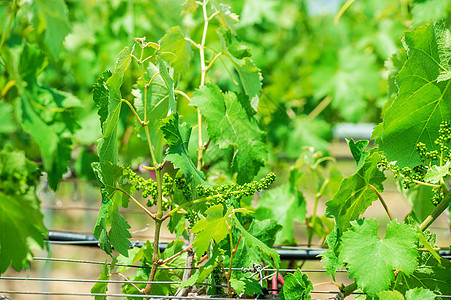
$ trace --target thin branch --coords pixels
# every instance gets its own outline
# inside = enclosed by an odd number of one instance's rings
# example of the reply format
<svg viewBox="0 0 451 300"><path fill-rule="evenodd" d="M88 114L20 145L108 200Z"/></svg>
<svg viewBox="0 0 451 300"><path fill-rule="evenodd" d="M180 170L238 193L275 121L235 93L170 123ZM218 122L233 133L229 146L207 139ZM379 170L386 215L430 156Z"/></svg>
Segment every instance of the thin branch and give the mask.
<svg viewBox="0 0 451 300"><path fill-rule="evenodd" d="M450 200L451 200L451 192L448 192L445 196L444 198L436 208L423 222L420 226L420 229L423 231L429 227L435 220L439 216L448 208Z"/></svg>
<svg viewBox="0 0 451 300"><path fill-rule="evenodd" d="M211 68L217 59L222 55L224 54L221 52L220 52L216 54L214 58L210 61L209 65L206 67L205 71L208 72Z"/></svg>
<svg viewBox="0 0 451 300"><path fill-rule="evenodd" d="M110 277L112 275L117 275L121 277L136 289L140 294L144 294L144 290L139 288L140 287L138 287L124 275L121 273L112 273L111 275L110 273Z"/></svg>
<svg viewBox="0 0 451 300"><path fill-rule="evenodd" d="M420 185L422 185L436 188L440 188L442 186L438 185L433 184L420 181L413 179L412 180L412 181Z"/></svg>
<svg viewBox="0 0 451 300"><path fill-rule="evenodd" d="M332 97L330 96L326 96L311 112L307 115L306 119L308 120L312 120L316 118L332 101Z"/></svg>
<svg viewBox="0 0 451 300"><path fill-rule="evenodd" d="M141 125L141 126L145 126L146 124L147 123L143 122L137 113L133 106L129 101L125 99L121 99L121 102L126 103L129 107L135 116L138 121Z"/></svg>
<svg viewBox="0 0 451 300"><path fill-rule="evenodd" d="M120 188L115 187L115 189L123 193L139 206L141 209L153 219L157 218L156 217L156 215L152 213L137 200L132 196L125 191Z"/></svg>
<svg viewBox="0 0 451 300"><path fill-rule="evenodd" d="M173 93L178 94L184 97L185 98L189 101L190 101L190 99L188 95L182 91L176 90L173 91L175 92Z"/></svg>
<svg viewBox="0 0 451 300"><path fill-rule="evenodd" d="M382 205L388 216L390 220L391 221L395 220L394 219L391 213L388 208L388 207L386 203L380 194L373 185L369 184L368 183L368 187L370 187L376 194L378 198L382 204Z"/></svg>
<svg viewBox="0 0 451 300"><path fill-rule="evenodd" d="M185 41L186 41L190 42L193 46L199 49L200 49L200 45L196 43L196 42L191 39L187 37L185 37Z"/></svg>
<svg viewBox="0 0 451 300"><path fill-rule="evenodd" d="M315 287L325 285L334 285L338 287L339 289L342 288L342 285L339 284L335 282L323 282L315 284L312 286Z"/></svg>
<svg viewBox="0 0 451 300"><path fill-rule="evenodd" d="M166 264L168 262L184 253L186 251L187 251L193 247L193 244L190 245L186 248L177 253L163 261L159 262L160 265Z"/></svg>

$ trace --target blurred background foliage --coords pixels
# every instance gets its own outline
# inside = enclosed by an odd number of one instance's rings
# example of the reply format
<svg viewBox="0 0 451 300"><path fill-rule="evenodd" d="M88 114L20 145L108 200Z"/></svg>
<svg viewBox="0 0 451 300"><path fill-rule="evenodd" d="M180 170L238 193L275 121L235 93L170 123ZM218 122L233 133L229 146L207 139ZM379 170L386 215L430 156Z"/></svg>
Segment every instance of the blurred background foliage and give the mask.
<svg viewBox="0 0 451 300"><path fill-rule="evenodd" d="M448 18L451 7L448 0L411 1L367 0L356 1L337 19L337 14L343 1L226 0L212 1L218 8L221 2L230 5L232 12L240 15L240 22L234 28L241 41L251 49L252 58L261 71L263 78L263 89L258 104L258 118L268 133L267 140L272 149L271 156L274 161L298 158L303 146L311 146L320 151L327 153L334 125L343 122L379 123L384 104L389 100L389 74L384 64L401 46L401 37L405 31L432 20ZM93 178L89 163L95 159L95 143L100 135L98 119L90 93L96 78L106 69L113 69L116 55L126 44L132 46L134 37L146 37L148 41L158 42L170 27L180 25L183 33L189 33L193 40L198 40L202 33L202 18L196 13L182 15L182 0L127 1L61 0L49 2L41 0L31 1L10 1L1 2L0 15L2 23L2 63L0 67L0 85L2 89L0 105L0 146L9 144L26 151L29 158L43 161L47 171L56 171L59 178L65 171L65 161L72 160L72 167L78 177ZM180 75L178 89L190 92L198 85L199 72L194 61L192 69ZM30 131L37 127L32 118L42 119L41 130L55 133L51 143L57 143L57 148L45 149L46 144ZM235 90L236 86L218 63L217 72L210 73L224 90ZM126 158L137 157L133 140L129 140L130 132L123 131L122 153ZM180 98L179 105L186 120L195 120L195 111ZM18 99L28 98L36 115L31 116ZM207 40L219 43L213 21ZM27 82L25 92L12 83L16 77ZM124 125L131 120L124 112L122 120ZM125 83L124 91L132 87ZM57 177L52 184L56 188ZM28 126L26 119L31 119Z"/></svg>

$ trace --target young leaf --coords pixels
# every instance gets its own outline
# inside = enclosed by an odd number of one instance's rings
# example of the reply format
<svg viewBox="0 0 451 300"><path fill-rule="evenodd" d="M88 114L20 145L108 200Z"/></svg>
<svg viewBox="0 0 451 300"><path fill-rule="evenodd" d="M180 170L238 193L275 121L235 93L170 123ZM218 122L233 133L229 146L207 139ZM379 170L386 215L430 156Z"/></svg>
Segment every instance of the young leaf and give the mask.
<svg viewBox="0 0 451 300"><path fill-rule="evenodd" d="M166 86L167 92L168 93L170 113L176 112L175 88L174 82L171 70L167 67L165 62L160 58L162 57L158 57L158 66L161 78L162 78Z"/></svg>
<svg viewBox="0 0 451 300"><path fill-rule="evenodd" d="M352 175L344 179L341 184L339 189L332 199L326 202L326 216L335 218L337 227L340 231L340 234L346 230L350 226L350 222L357 219L371 204L378 197L369 185L372 185L379 193L383 191L383 187L382 183L386 178L383 172L380 171L377 165L380 160L380 156L378 152L374 152L364 159L363 165Z"/></svg>
<svg viewBox="0 0 451 300"><path fill-rule="evenodd" d="M228 30L233 30L233 25L238 22L239 22L239 16L231 11L231 7L220 2L218 10L213 4L212 7L213 12L217 12L216 17L216 19L220 22L221 26L225 27Z"/></svg>
<svg viewBox="0 0 451 300"><path fill-rule="evenodd" d="M398 291L382 291L377 294L378 299L391 300L405 300L404 296Z"/></svg>
<svg viewBox="0 0 451 300"><path fill-rule="evenodd" d="M283 227L276 239L277 243L286 243L288 244L296 242L294 238L294 221L303 222L306 215L306 202L301 192L295 190L291 190L289 185L285 184L265 192L258 202L255 216L257 220L273 219L283 226Z"/></svg>
<svg viewBox="0 0 451 300"><path fill-rule="evenodd" d="M233 213L232 215L233 223L235 226L241 233L246 243L249 247L255 247L261 251L263 255L264 255L272 260L276 269L279 269L280 262L280 258L278 253L273 249L269 248L268 246L258 239L249 233L241 224L237 218Z"/></svg>
<svg viewBox="0 0 451 300"><path fill-rule="evenodd" d="M429 168L423 180L427 182L435 184L439 183L442 179L443 177L447 176L450 170L451 161L448 161L442 166L433 165L430 169Z"/></svg>
<svg viewBox="0 0 451 300"><path fill-rule="evenodd" d="M210 84L199 88L191 99L190 105L197 106L201 113L206 119L210 138L221 148L227 148L232 145L235 149L235 152L233 164L233 168L238 171L237 182L240 184L251 181L262 165L267 153L266 146L262 141L263 137L263 133L260 129L255 119L251 118L247 115L245 110L238 100L236 94L230 92L225 94L215 85Z"/></svg>
<svg viewBox="0 0 451 300"><path fill-rule="evenodd" d="M134 104L137 113L142 121L146 120L148 123L149 134L151 139L157 161L161 163L163 154L164 138L160 128L160 120L168 115L169 105L169 93L165 83L162 77L158 75L154 76L159 72L159 68L150 62L147 70L142 77L138 79L137 89L133 90L132 93L135 97ZM146 137L145 130L141 124L138 124L139 130L139 134L144 141ZM153 78L152 84L148 88L146 93L145 87L150 81Z"/></svg>
<svg viewBox="0 0 451 300"><path fill-rule="evenodd" d="M405 224L392 221L387 225L385 238L381 240L377 234L378 225L377 220L367 219L351 222L351 228L343 234L340 249L340 259L345 263L350 277L355 279L359 287L368 295L373 296L389 287L390 283L394 280L394 269L401 271L408 275L412 274L417 266L418 253L416 249L417 236L414 229Z"/></svg>
<svg viewBox="0 0 451 300"><path fill-rule="evenodd" d="M124 75L131 61L131 52L129 47L125 47L118 55L115 68L111 76L106 80L106 86L109 92L109 96L108 99L104 97L107 92L99 93L100 97L94 100L100 108L105 106L105 100L109 100L108 101L108 115L103 125L103 136L99 143L99 157L101 161L104 160L109 161L116 165L118 161L117 126L118 126L122 98L120 89L122 85ZM103 109L101 113L101 119L105 117Z"/></svg>
<svg viewBox="0 0 451 300"><path fill-rule="evenodd" d="M104 122L107 120L108 115L109 91L106 86L106 82L112 75L111 71L104 71L102 75L96 81L93 87L93 99L98 109L98 114L100 118L100 124L103 131Z"/></svg>
<svg viewBox="0 0 451 300"><path fill-rule="evenodd" d="M128 257L128 251L130 248L130 243L128 239L132 237L128 230L130 226L126 220L119 214L118 205L113 205L110 213L111 217L111 228L109 232L109 237L114 248L117 252L126 257Z"/></svg>
<svg viewBox="0 0 451 300"><path fill-rule="evenodd" d="M167 31L166 33L160 41L160 50L161 56L165 61L169 62L176 72L181 74L188 71L189 63L192 57L191 44L187 41L179 26L176 26Z"/></svg>
<svg viewBox="0 0 451 300"><path fill-rule="evenodd" d="M365 151L365 149L369 142L368 140L361 140L356 142L355 143L353 139L348 140L348 145L353 156L359 168L362 165L365 160L365 159L369 154L369 152Z"/></svg>
<svg viewBox="0 0 451 300"><path fill-rule="evenodd" d="M92 288L91 289L90 293L105 294L108 290L108 283L106 282L96 282ZM99 280L109 280L110 278L110 268L107 261L106 260L102 270L102 271L98 279ZM94 296L94 300L105 300L108 298L105 296Z"/></svg>
<svg viewBox="0 0 451 300"><path fill-rule="evenodd" d="M441 78L442 73L450 69L449 58L451 51L448 40L449 31L439 24L418 27L415 31L405 33L404 42L408 57L406 62L396 78L396 83L399 88L398 96L387 109L383 118L383 131L381 137L378 141L381 149L389 161L397 161L398 165L413 167L420 164L420 158L415 149L418 142L423 142L429 150L435 148L434 142L438 136L437 129L442 121L451 119L451 106L450 79Z"/></svg>
<svg viewBox="0 0 451 300"><path fill-rule="evenodd" d="M194 245L196 254L200 257L204 254L208 247L212 239L217 243L221 242L226 237L229 232L230 221L229 217L223 215L223 207L220 203L216 205L212 206L205 211L207 218L199 220L193 227L190 232L197 234L194 240Z"/></svg>
<svg viewBox="0 0 451 300"><path fill-rule="evenodd" d="M185 123L179 126L179 118L178 113L173 113L161 121L161 129L169 147L166 153L166 157L165 159L172 162L176 168L180 168L185 177L188 182L193 180L195 186L196 186L205 182L205 175L196 168L190 157L188 149L188 145L191 132L191 127Z"/></svg>
<svg viewBox="0 0 451 300"><path fill-rule="evenodd" d="M415 289L411 289L406 292L406 300L433 300L435 299L437 295L433 292L430 290L423 288L413 288Z"/></svg>
<svg viewBox="0 0 451 300"><path fill-rule="evenodd" d="M39 247L44 248L44 238L47 232L43 220L43 216L39 209L40 203L35 194L35 185L40 175L35 163L30 162L25 156L25 153L12 149L8 145L0 153L0 249L0 274L6 271L9 266L11 266L18 271L25 267L32 256L31 249L31 240Z"/></svg>
<svg viewBox="0 0 451 300"><path fill-rule="evenodd" d="M231 285L234 290L239 294L243 293L246 295L262 294L262 287L258 281L256 279L252 278L243 277L239 279L235 278L231 278Z"/></svg>
<svg viewBox="0 0 451 300"><path fill-rule="evenodd" d="M223 52L231 61L238 73L245 93L250 99L258 98L259 94L262 89L262 76L260 70L250 58L250 53L247 47L240 44L235 36L230 31L222 30L218 30L218 34L223 48Z"/></svg>
<svg viewBox="0 0 451 300"><path fill-rule="evenodd" d="M303 274L299 269L292 274L287 274L284 278L284 283L282 287L282 291L283 299L288 300L309 300L313 298L310 295L310 293L313 289L313 283L308 279L307 275Z"/></svg>

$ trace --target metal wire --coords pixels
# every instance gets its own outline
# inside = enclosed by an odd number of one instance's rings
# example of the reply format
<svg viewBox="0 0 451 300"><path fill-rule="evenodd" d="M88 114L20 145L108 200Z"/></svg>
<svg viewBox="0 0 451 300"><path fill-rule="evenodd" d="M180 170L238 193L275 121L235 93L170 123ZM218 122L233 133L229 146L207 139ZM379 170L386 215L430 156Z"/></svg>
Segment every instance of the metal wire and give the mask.
<svg viewBox="0 0 451 300"><path fill-rule="evenodd" d="M203 299L226 300L230 300L230 298L221 298L223 297L216 298L213 296L173 296L153 295L131 294L114 294L92 293L74 293L52 292L44 292L22 291L4 291L0 290L0 293L9 294L37 295L60 296L91 296L89 297L95 296L118 297L129 297L140 298L163 299ZM249 300L253 300L256 298L246 298ZM241 298L241 300L247 300L242 298Z"/></svg>
<svg viewBox="0 0 451 300"><path fill-rule="evenodd" d="M24 277L0 277L0 280L9 280L13 281L14 280L33 281L54 282L66 282L89 283L119 283L123 284L126 283L141 284L145 284L149 283L149 281L117 280L82 279L78 279L56 278L46 278ZM158 284L181 284L183 281L154 281L151 283ZM199 285L209 286L216 287L227 287L227 285L217 285L205 283L196 283Z"/></svg>
<svg viewBox="0 0 451 300"><path fill-rule="evenodd" d="M55 258L37 257L33 257L33 260L40 261L66 262L91 264L104 265L105 262L85 260L66 259L62 258ZM195 269L200 269L197 267L160 267L157 269L164 270L174 270ZM117 263L116 266L128 267L133 268L140 268L151 269L151 266L130 265L126 264L121 264ZM319 269L301 269L301 272L305 273L312 272L324 273L327 270ZM277 271L281 272L294 272L298 269L287 269L282 268ZM232 268L233 271L241 271L243 268ZM274 269L265 269L266 271L273 272L278 270ZM348 272L345 270L338 270L335 272Z"/></svg>

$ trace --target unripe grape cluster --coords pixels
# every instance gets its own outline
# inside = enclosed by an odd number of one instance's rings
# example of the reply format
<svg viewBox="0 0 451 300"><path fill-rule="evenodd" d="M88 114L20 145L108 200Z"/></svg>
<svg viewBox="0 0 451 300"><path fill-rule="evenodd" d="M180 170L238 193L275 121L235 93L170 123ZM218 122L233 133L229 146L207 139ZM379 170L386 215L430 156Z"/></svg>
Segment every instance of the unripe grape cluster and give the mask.
<svg viewBox="0 0 451 300"><path fill-rule="evenodd" d="M400 168L400 167L388 162L385 156L381 156L382 158L378 165L384 171L388 169L391 170L396 178L403 178L402 186L406 189L410 188L413 185L423 182L429 168L434 165L438 162L442 165L446 162L451 160L451 154L450 150L451 140L451 123L447 121L443 121L440 125L438 132L439 136L433 143L439 147L439 150L433 149L435 150L428 151L427 147L424 143L420 142L416 145L416 150L419 154L422 162L426 164L416 166L413 168L406 167ZM443 199L444 195L442 187L433 187L433 197L431 200L434 205L438 205Z"/></svg>
<svg viewBox="0 0 451 300"><path fill-rule="evenodd" d="M232 195L236 200L240 200L241 198L251 196L261 191L261 190L268 189L270 185L274 182L276 177L274 173L271 172L259 181L254 181L241 185L235 184L227 184L214 187L202 185L198 185L196 188L196 193L199 198L211 197L212 203L221 203L232 198Z"/></svg>
<svg viewBox="0 0 451 300"><path fill-rule="evenodd" d="M155 205L158 195L158 187L156 182L151 179L145 179L137 174L132 170L128 167L124 169L124 177L128 178L129 181L136 190L142 192L142 197L148 199L147 204L148 207Z"/></svg>

